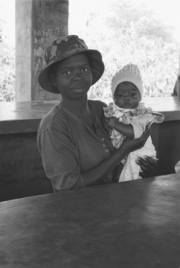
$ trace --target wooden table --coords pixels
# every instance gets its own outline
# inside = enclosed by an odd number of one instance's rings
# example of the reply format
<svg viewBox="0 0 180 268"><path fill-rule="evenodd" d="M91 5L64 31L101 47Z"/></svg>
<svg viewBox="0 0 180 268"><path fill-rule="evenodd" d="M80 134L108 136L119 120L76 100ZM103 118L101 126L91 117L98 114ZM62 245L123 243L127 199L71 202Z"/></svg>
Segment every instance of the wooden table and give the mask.
<svg viewBox="0 0 180 268"><path fill-rule="evenodd" d="M7 201L0 203L0 267L11 268L21 268L27 267L38 268L42 267L59 268L127 268L149 268L153 267L162 268L180 268L180 175L173 174L173 175L164 176L97 187L93 187L82 190L68 191L63 192Z"/></svg>

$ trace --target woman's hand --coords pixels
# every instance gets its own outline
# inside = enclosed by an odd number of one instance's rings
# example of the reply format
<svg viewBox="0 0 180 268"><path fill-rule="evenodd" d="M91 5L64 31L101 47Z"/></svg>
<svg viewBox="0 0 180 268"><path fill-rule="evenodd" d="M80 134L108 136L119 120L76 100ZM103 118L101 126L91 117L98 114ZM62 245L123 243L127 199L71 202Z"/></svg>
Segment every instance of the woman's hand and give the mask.
<svg viewBox="0 0 180 268"><path fill-rule="evenodd" d="M147 156L144 158L138 158L137 162L136 163L140 166L142 171L141 170L140 175L143 179L144 178L155 176L157 167L157 159Z"/></svg>
<svg viewBox="0 0 180 268"><path fill-rule="evenodd" d="M151 130L151 126L149 123L146 127L145 131L143 133L140 137L136 139L132 139L126 138L125 141L124 141L122 146L127 147L127 148L129 152L129 153L138 149L139 149L144 146L145 143L150 135Z"/></svg>

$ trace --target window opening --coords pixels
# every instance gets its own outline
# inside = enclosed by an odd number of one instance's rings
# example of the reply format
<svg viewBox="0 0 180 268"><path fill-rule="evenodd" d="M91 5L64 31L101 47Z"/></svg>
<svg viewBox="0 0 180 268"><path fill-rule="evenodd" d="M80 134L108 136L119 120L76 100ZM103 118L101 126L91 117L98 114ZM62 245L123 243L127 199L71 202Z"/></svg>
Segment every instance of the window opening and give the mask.
<svg viewBox="0 0 180 268"><path fill-rule="evenodd" d="M89 95L90 99L101 99L108 103L111 99L110 83L112 75L120 68L130 62L138 65L142 74L144 85L144 96L156 97L171 96L177 76L179 67L180 31L179 14L179 0L154 0L150 1L144 0L93 0L89 1L79 0L69 0L69 34L76 34L82 37L87 43L89 47L97 49L102 53L106 69L102 77L90 90Z"/></svg>

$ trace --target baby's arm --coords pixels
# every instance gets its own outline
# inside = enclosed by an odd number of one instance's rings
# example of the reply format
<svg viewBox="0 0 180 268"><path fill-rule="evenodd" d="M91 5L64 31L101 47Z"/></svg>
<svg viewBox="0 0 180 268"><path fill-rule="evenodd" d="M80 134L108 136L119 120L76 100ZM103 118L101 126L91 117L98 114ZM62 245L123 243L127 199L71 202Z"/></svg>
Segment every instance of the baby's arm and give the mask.
<svg viewBox="0 0 180 268"><path fill-rule="evenodd" d="M116 117L111 117L108 122L108 127L113 128L117 131L126 136L130 138L134 138L134 133L133 126L131 124L127 124L120 122L119 121Z"/></svg>

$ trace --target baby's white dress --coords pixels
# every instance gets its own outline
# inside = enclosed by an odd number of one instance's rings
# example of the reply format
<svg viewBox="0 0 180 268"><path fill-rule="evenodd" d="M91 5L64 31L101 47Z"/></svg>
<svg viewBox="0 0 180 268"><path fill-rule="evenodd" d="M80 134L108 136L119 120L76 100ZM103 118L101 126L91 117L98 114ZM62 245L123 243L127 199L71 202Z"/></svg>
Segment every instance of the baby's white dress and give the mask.
<svg viewBox="0 0 180 268"><path fill-rule="evenodd" d="M113 103L110 103L108 107L104 108L104 112L105 116L109 118L112 116L118 118L120 122L127 124L132 124L134 132L134 138L138 138L141 136L149 122L156 123L161 123L164 119L164 115L160 113L153 112L151 108L146 108L141 102L136 109L124 109L120 108ZM124 167L119 178L119 182L139 179L141 178L139 174L141 170L140 166L136 162L139 157L146 157L144 156L156 157L156 150L153 144L151 136L149 137L143 147L137 150L130 153L126 159L121 162L124 163ZM125 136L114 129L113 129L110 137L113 145L115 148L119 148L123 142L125 138Z"/></svg>

